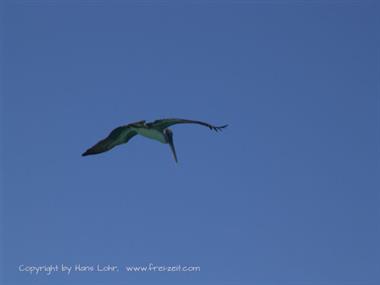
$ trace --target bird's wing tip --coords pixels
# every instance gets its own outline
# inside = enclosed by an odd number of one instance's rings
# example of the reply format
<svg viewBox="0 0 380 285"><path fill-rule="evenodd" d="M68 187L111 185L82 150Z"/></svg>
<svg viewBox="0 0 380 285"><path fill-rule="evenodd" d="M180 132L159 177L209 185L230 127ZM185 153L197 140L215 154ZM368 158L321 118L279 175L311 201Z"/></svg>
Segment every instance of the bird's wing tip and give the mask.
<svg viewBox="0 0 380 285"><path fill-rule="evenodd" d="M210 128L212 129L218 132L218 131L222 131L224 128L228 127L228 124L220 126L214 126Z"/></svg>

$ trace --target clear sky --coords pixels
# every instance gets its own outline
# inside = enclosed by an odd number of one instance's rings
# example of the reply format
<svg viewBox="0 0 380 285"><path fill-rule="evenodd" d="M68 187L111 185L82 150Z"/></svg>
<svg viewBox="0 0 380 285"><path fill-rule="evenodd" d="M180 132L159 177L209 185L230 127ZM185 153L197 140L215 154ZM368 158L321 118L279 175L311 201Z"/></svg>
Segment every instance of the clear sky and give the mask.
<svg viewBox="0 0 380 285"><path fill-rule="evenodd" d="M380 123L379 87L380 67L379 4L374 1L262 1L170 3L164 2L96 1L20 1L3 1L1 42L2 88L2 249L2 285L72 285L147 285L151 284L214 285L380 285L379 167ZM215 124L230 124L224 132L216 133L201 126L183 125L172 127L179 163L174 162L168 146L137 136L127 144L99 156L81 157L81 153L109 133L114 127L139 120L153 120L166 117L175 117L202 120ZM32 274L19 271L19 266L56 265L118 265L120 272ZM201 272L125 272L124 266L145 266L151 263L158 266L200 266Z"/></svg>

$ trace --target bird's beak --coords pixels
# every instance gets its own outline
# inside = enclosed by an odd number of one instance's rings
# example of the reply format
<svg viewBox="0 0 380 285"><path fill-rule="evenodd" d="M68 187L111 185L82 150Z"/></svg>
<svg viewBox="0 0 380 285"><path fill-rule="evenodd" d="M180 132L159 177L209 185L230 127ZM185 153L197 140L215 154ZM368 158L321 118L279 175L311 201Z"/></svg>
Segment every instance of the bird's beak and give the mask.
<svg viewBox="0 0 380 285"><path fill-rule="evenodd" d="M174 158L177 164L178 162L176 152L172 136L170 136L169 139L169 145L173 154Z"/></svg>

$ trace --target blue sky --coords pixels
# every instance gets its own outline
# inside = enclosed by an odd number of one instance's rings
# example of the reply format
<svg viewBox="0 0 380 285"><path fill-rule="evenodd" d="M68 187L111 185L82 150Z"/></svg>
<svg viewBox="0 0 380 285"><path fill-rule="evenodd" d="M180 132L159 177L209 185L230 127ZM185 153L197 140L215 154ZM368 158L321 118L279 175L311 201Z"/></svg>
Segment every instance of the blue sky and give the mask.
<svg viewBox="0 0 380 285"><path fill-rule="evenodd" d="M7 285L36 284L142 284L235 284L274 285L281 284L366 285L379 284L380 249L379 204L379 79L380 71L379 6L375 1L307 2L294 1L261 3L251 1L214 3L120 2L7 1L3 3L2 24L2 220L2 259L3 283ZM139 137L105 154L84 158L79 155L117 126L142 119L150 120L174 117L203 120L215 124L230 124L223 133L214 133L201 126L183 125L173 127L179 163L175 165L168 146ZM120 266L119 273L56 273L51 276L27 274L18 270L19 265L63 264L111 264ZM178 264L200 266L201 272L129 273L122 270L127 265L143 266L150 263L168 266Z"/></svg>

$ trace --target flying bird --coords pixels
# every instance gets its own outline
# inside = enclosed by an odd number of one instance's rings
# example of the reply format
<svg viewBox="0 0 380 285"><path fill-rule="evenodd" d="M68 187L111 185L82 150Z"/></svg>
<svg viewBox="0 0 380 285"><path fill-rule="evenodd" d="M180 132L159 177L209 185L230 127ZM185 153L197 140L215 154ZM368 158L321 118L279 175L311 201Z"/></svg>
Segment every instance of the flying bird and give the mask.
<svg viewBox="0 0 380 285"><path fill-rule="evenodd" d="M229 125L214 126L205 122L195 120L179 119L174 118L172 119L162 119L153 121L148 123L144 120L121 126L114 129L106 138L101 140L82 154L82 156L93 155L108 151L118 145L126 143L136 135L138 134L143 136L169 145L176 162L178 162L173 140L173 132L169 128L170 126L178 124L198 124L207 127L211 130L220 131Z"/></svg>

